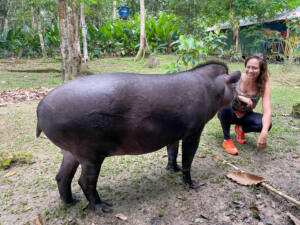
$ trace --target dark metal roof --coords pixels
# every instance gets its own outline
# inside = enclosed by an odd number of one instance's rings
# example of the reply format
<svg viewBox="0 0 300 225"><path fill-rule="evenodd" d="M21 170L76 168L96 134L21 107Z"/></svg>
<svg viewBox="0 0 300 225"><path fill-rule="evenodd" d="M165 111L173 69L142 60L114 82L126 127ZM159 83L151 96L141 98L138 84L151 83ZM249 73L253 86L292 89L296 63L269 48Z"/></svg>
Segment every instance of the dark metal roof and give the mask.
<svg viewBox="0 0 300 225"><path fill-rule="evenodd" d="M263 21L258 21L257 19L253 18L247 18L240 20L239 25L241 27L247 26L255 24L264 23L269 23L277 21L281 21L286 19L286 17L290 19L290 18L295 17L300 17L300 7L297 7L296 9L280 14L276 15L275 17L271 19L267 19ZM231 26L229 22L227 22L225 23L220 25L216 25L207 29L206 31L211 31L219 29L227 29L231 28Z"/></svg>

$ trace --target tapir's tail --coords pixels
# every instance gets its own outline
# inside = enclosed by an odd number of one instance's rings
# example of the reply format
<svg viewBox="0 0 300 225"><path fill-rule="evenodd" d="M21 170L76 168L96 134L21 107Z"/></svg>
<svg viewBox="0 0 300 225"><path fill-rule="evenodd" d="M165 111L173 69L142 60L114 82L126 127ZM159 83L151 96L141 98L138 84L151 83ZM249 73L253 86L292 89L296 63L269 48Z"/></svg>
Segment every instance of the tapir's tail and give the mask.
<svg viewBox="0 0 300 225"><path fill-rule="evenodd" d="M37 122L36 133L36 134L37 139L40 135L42 131L39 126Z"/></svg>
<svg viewBox="0 0 300 225"><path fill-rule="evenodd" d="M37 108L36 115L37 113L37 120L36 135L37 139L40 135L42 131L42 130L39 125L39 117L40 103Z"/></svg>

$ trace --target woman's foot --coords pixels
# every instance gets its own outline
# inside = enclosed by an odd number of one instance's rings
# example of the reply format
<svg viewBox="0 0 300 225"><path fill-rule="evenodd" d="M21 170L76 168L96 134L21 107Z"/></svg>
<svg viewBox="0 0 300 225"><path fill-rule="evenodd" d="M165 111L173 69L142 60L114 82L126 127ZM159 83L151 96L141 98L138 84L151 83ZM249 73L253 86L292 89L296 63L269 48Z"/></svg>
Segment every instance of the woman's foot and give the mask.
<svg viewBox="0 0 300 225"><path fill-rule="evenodd" d="M235 146L232 140L233 139L227 139L229 140L224 140L222 145L228 153L234 155L238 155L239 153L239 152Z"/></svg>
<svg viewBox="0 0 300 225"><path fill-rule="evenodd" d="M240 143L242 143L242 144L246 142L246 139L243 131L241 126L237 125L235 127L237 141Z"/></svg>

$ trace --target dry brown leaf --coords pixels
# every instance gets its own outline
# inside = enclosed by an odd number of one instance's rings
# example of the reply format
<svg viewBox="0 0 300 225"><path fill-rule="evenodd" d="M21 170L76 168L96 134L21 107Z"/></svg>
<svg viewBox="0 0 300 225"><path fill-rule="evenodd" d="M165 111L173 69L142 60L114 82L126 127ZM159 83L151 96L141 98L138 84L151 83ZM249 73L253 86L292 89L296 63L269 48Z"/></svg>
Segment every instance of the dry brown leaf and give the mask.
<svg viewBox="0 0 300 225"><path fill-rule="evenodd" d="M253 205L249 207L251 208L250 209L254 211L259 212L259 208L258 210L257 206Z"/></svg>
<svg viewBox="0 0 300 225"><path fill-rule="evenodd" d="M226 174L227 177L240 184L247 185L255 185L263 182L266 180L262 177L258 176L257 175L245 172L230 172Z"/></svg>
<svg viewBox="0 0 300 225"><path fill-rule="evenodd" d="M41 88L30 88L24 89L26 88L21 88L6 90L0 91L0 102L1 104L9 102L12 103L14 103L29 100L34 100L43 98L50 90L50 89L43 87L39 87Z"/></svg>
<svg viewBox="0 0 300 225"><path fill-rule="evenodd" d="M165 154L161 157L164 158L165 158L169 155L167 154Z"/></svg>
<svg viewBox="0 0 300 225"><path fill-rule="evenodd" d="M40 216L36 216L35 221L35 225L42 225L42 220L41 222Z"/></svg>
<svg viewBox="0 0 300 225"><path fill-rule="evenodd" d="M184 198L180 195L176 196L176 198L182 200Z"/></svg>
<svg viewBox="0 0 300 225"><path fill-rule="evenodd" d="M127 218L124 214L120 213L118 214L116 214L115 217L124 221L128 219Z"/></svg>
<svg viewBox="0 0 300 225"><path fill-rule="evenodd" d="M288 211L287 214L293 222L295 225L300 225L300 220L298 219L290 213Z"/></svg>
<svg viewBox="0 0 300 225"><path fill-rule="evenodd" d="M206 155L202 154L200 154L196 157L201 158L206 158Z"/></svg>
<svg viewBox="0 0 300 225"><path fill-rule="evenodd" d="M292 156L294 159L298 159L300 156L297 154L296 154Z"/></svg>
<svg viewBox="0 0 300 225"><path fill-rule="evenodd" d="M4 175L4 177L8 178L6 177L10 177L16 174L16 172L15 171L11 171Z"/></svg>

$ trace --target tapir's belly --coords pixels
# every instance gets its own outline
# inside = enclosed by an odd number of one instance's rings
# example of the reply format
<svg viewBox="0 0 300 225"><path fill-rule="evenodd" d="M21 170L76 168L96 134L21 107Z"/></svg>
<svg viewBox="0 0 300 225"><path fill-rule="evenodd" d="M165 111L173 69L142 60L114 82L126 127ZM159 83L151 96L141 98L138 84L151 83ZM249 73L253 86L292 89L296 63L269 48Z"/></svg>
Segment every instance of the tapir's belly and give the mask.
<svg viewBox="0 0 300 225"><path fill-rule="evenodd" d="M78 118L70 120L66 119L63 123L57 124L53 121L48 129L43 129L48 138L58 146L65 150L72 152L74 154L89 157L89 154L110 156L117 155L133 155L144 154L156 151L169 144L173 143L177 140L181 139L187 130L186 126L177 119L167 118L152 118L140 119L136 118L133 120L124 117L108 116L99 115L94 117L90 116L87 118Z"/></svg>

